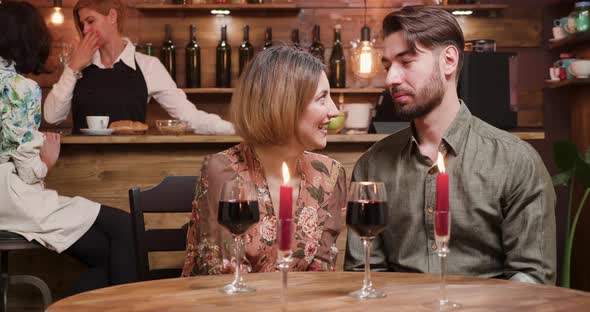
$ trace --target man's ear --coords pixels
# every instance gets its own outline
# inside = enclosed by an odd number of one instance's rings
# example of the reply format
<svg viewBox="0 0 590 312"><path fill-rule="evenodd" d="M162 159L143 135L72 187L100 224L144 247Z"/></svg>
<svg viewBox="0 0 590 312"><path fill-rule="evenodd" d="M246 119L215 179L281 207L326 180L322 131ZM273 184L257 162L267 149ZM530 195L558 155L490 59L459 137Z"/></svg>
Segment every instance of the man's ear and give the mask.
<svg viewBox="0 0 590 312"><path fill-rule="evenodd" d="M460 75L457 71L459 59L459 53L458 48L453 45L448 45L447 47L443 48L440 54L440 59L441 69L445 77L449 78L452 76Z"/></svg>

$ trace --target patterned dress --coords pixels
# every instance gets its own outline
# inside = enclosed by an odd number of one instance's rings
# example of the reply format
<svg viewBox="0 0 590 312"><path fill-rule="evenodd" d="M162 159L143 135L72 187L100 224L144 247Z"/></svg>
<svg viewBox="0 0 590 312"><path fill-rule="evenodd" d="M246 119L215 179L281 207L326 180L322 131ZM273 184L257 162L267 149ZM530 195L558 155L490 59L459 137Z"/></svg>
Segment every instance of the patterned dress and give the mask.
<svg viewBox="0 0 590 312"><path fill-rule="evenodd" d="M260 221L252 226L245 234L245 253L241 260L246 272L268 272L277 270L277 213L271 199L264 172L252 147L243 143L217 154L208 156L204 161L200 178L196 186L196 193L187 238L186 256L182 276L229 273L234 271L236 261L233 251L233 240L231 234L217 222L218 201L223 183L236 178L254 183L257 189L260 211ZM306 152L297 159L297 169L301 177L299 196L296 201L296 209L294 215L294 237L292 248L294 260L291 266L292 271L333 271L338 250L334 245L342 227L341 209L345 206L346 194L346 176L343 168L337 161L318 154Z"/></svg>
<svg viewBox="0 0 590 312"><path fill-rule="evenodd" d="M44 135L38 131L41 121L41 90L36 82L17 73L13 63L0 58L0 229L20 234L29 240L35 240L46 247L60 252L66 249L79 239L92 225L98 214L100 205L84 198L59 196L56 191L45 189L43 181L47 173L47 167L39 155L45 140Z"/></svg>

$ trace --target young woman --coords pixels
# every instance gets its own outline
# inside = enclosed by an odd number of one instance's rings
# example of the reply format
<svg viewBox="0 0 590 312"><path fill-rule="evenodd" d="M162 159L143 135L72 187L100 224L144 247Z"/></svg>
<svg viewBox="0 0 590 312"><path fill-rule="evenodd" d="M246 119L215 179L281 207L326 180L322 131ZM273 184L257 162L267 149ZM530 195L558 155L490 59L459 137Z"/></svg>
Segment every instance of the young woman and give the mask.
<svg viewBox="0 0 590 312"><path fill-rule="evenodd" d="M0 229L20 234L30 241L34 240L50 249L74 256L88 266L88 270L81 275L78 282L73 286L71 292L76 293L108 286L136 281L135 253L132 241L131 221L129 213L78 197L71 198L57 195L56 191L45 189L43 180L59 158L60 144L59 135L54 133L44 134L38 131L41 120L41 89L35 81L25 78L22 74L39 73L48 56L50 40L47 28L40 14L29 3L4 1L0 5L0 28L3 32L0 43Z"/></svg>
<svg viewBox="0 0 590 312"><path fill-rule="evenodd" d="M73 9L75 22L82 39L70 60L58 82L54 85L45 102L44 113L45 120L50 123L61 123L72 110L74 132L78 133L80 128L87 128L85 117L91 115L99 115L110 116L110 122L121 120L128 120L145 122L147 103L151 97L155 98L166 111L174 118L187 121L195 132L205 134L234 134L233 125L214 114L210 114L196 109L193 103L188 101L183 91L178 88L160 61L156 58L136 52L133 44L123 34L123 27L125 19L125 4L120 0L79 0Z"/></svg>
<svg viewBox="0 0 590 312"><path fill-rule="evenodd" d="M327 141L327 127L330 119L339 113L330 96L329 84L322 63L308 53L285 47L275 47L258 54L242 75L232 99L232 120L244 142L225 151L209 156L205 159L197 186L188 236L183 276L233 272L236 261L231 250L231 234L217 223L218 204L223 183L235 179L254 182L256 188L260 210L260 220L246 232L245 257L239 260L252 272L275 271L277 262L277 221L280 184L283 184L281 166L284 161L291 170L290 185L294 187L294 202L293 211L295 230L292 247L294 258L291 269L296 271L313 270L334 270L337 251L335 243L341 227L341 208L345 206L346 190L346 179L343 167L336 160L307 151L325 148Z"/></svg>

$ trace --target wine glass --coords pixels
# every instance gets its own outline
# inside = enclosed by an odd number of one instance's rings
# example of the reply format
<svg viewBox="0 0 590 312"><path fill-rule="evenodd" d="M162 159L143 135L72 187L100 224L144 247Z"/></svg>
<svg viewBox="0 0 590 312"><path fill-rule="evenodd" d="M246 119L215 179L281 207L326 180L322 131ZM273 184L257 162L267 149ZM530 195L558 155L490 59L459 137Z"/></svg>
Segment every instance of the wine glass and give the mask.
<svg viewBox="0 0 590 312"><path fill-rule="evenodd" d="M346 217L346 224L360 236L363 241L365 250L365 272L363 286L360 290L352 292L349 295L356 298L381 298L387 296L382 292L374 289L371 281L370 270L370 253L371 243L374 237L380 233L385 228L386 222L386 198L385 187L382 182L352 182L349 190Z"/></svg>
<svg viewBox="0 0 590 312"><path fill-rule="evenodd" d="M449 247L451 218L450 220L450 211L446 210L435 210L434 215L434 227L436 247L436 251L440 260L440 289L439 310L442 311L461 308L462 306L460 303L449 301L446 296L446 284L447 262L447 256L450 251Z"/></svg>
<svg viewBox="0 0 590 312"><path fill-rule="evenodd" d="M60 63L65 69L65 66L69 63L73 50L73 46L70 44L66 42L59 42L57 45L58 51L59 49L58 58Z"/></svg>
<svg viewBox="0 0 590 312"><path fill-rule="evenodd" d="M228 294L251 292L255 291L255 288L246 285L241 274L241 264L243 244L243 236L251 225L259 222L259 207L256 190L253 183L234 179L223 184L219 203L218 214L218 223L228 229L232 235L234 239L236 265L234 279L232 283L223 287L222 291Z"/></svg>

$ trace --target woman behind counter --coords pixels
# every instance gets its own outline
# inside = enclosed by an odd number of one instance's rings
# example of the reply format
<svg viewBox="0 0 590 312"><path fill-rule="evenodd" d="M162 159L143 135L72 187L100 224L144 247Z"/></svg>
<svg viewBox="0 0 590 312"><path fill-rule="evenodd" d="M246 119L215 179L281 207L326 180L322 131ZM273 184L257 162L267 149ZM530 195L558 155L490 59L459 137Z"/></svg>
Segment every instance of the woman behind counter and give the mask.
<svg viewBox="0 0 590 312"><path fill-rule="evenodd" d="M178 88L164 67L157 58L136 52L133 43L122 35L125 18L125 6L121 0L79 0L73 9L76 26L82 38L80 43L63 72L58 82L54 85L45 102L44 115L46 121L53 124L63 122L71 110L73 115L73 132L78 133L81 128L87 128L85 117L92 115L110 116L110 121L129 120L145 122L147 103L151 97L155 98L166 111L174 118L188 122L196 133L207 134L234 134L233 124L223 120L217 115L199 111L186 97L183 91Z"/></svg>
<svg viewBox="0 0 590 312"><path fill-rule="evenodd" d="M293 175L289 183L297 196L293 209L294 223L296 227L292 248L295 259L290 269L297 271L316 270L334 271L337 252L335 243L341 228L341 208L345 206L346 189L346 179L344 170L340 163L328 157L306 151L325 148L327 141L327 128L330 118L337 116L338 111L330 96L330 90L323 64L309 53L285 47L269 48L257 55L241 76L239 83L232 98L231 114L238 133L243 137L245 142L220 153L209 156L204 160L200 178L197 184L192 216L187 236L187 245L183 276L226 273L234 271L236 261L230 249L233 245L230 233L216 222L222 183L235 179L253 182L256 187L260 210L260 221L252 226L246 233L244 258L240 259L250 272L263 272L276 271L277 258L276 227L280 186L282 182L281 165L285 161Z"/></svg>

